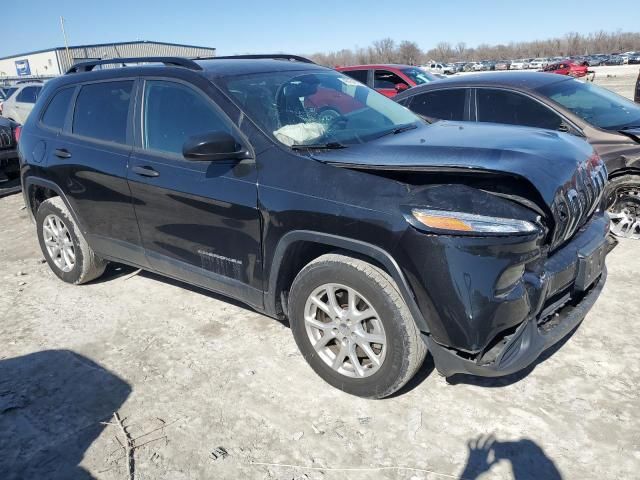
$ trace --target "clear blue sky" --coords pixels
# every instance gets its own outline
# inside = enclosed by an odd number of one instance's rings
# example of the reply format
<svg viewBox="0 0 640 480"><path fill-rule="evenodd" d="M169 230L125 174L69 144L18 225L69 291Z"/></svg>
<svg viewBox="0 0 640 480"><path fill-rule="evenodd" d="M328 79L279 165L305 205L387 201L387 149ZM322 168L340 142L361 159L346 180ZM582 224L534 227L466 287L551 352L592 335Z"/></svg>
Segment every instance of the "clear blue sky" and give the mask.
<svg viewBox="0 0 640 480"><path fill-rule="evenodd" d="M219 55L243 53L287 52L292 53L310 53L369 45L373 41L387 36L397 40L414 40L427 51L441 41L466 42L469 47L485 42L490 44L532 40L564 35L567 31L638 31L640 27L639 1L547 0L523 1L473 0L392 0L387 2L354 0L296 0L292 1L266 0L153 1L139 0L12 0L3 9L0 48L1 56L64 45L58 17L64 16L70 45L101 43L135 40L153 40L216 47Z"/></svg>

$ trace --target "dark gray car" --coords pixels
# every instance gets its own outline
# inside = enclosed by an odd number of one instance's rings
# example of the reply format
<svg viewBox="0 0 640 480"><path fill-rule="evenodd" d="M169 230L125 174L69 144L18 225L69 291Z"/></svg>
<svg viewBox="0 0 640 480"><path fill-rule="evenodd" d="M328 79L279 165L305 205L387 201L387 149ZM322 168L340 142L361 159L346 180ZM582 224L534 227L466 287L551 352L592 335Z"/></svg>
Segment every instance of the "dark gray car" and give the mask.
<svg viewBox="0 0 640 480"><path fill-rule="evenodd" d="M431 121L438 120L449 120L500 123L542 128L571 133L588 141L604 161L608 169L610 181L605 198L605 204L612 219L611 230L617 236L640 239L640 105L618 95L606 89L565 76L535 72L501 72L448 78L432 84L416 87L397 96L395 100Z"/></svg>

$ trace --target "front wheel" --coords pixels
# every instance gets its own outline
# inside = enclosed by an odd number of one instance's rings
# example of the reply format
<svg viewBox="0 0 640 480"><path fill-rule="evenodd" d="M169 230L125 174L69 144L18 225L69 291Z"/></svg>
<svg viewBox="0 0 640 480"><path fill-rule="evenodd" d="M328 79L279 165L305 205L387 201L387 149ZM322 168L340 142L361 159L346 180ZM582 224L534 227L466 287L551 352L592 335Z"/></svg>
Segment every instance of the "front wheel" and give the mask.
<svg viewBox="0 0 640 480"><path fill-rule="evenodd" d="M328 254L320 257L303 268L294 281L290 293L290 322L295 340L303 356L316 373L331 385L348 393L367 398L382 398L392 394L408 382L422 364L426 354L426 346L422 339L413 319L392 278L381 269L362 260L338 254Z"/></svg>
<svg viewBox="0 0 640 480"><path fill-rule="evenodd" d="M611 221L610 229L611 233L618 237L640 240L640 183L638 183L638 177L628 176L624 176L612 180L610 184L613 194L608 211Z"/></svg>

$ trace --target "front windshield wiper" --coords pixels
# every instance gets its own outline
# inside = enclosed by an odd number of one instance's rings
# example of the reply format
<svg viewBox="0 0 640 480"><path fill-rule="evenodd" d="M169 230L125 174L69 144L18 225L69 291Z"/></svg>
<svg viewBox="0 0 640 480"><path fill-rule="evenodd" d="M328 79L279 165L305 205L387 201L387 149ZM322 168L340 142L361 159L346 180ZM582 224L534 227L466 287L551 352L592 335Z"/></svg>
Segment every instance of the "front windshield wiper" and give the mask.
<svg viewBox="0 0 640 480"><path fill-rule="evenodd" d="M417 126L414 122L410 124L397 126L377 136L376 138L381 138L388 135L396 135L403 132L417 128Z"/></svg>
<svg viewBox="0 0 640 480"><path fill-rule="evenodd" d="M346 146L338 142L329 142L322 144L295 144L290 147L294 150L313 149L339 149L346 148Z"/></svg>
<svg viewBox="0 0 640 480"><path fill-rule="evenodd" d="M640 129L640 125L627 125L623 127L618 129L618 130L622 131L631 130Z"/></svg>

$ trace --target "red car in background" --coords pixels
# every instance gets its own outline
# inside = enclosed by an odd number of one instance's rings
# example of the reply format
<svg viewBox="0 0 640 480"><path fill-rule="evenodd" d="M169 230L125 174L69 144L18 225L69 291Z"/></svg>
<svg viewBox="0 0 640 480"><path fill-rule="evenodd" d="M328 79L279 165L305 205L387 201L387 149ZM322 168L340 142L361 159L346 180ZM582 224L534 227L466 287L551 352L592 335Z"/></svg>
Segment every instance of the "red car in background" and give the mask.
<svg viewBox="0 0 640 480"><path fill-rule="evenodd" d="M438 79L436 76L417 67L409 65L393 64L374 64L370 65L363 65L340 67L335 69L368 86L388 97L393 97L403 91L415 86L431 82Z"/></svg>
<svg viewBox="0 0 640 480"><path fill-rule="evenodd" d="M564 75L568 75L577 78L586 76L588 73L588 65L584 63L580 64L577 64L567 60L568 61L557 62L549 65L542 70L543 71L549 73L554 73Z"/></svg>

